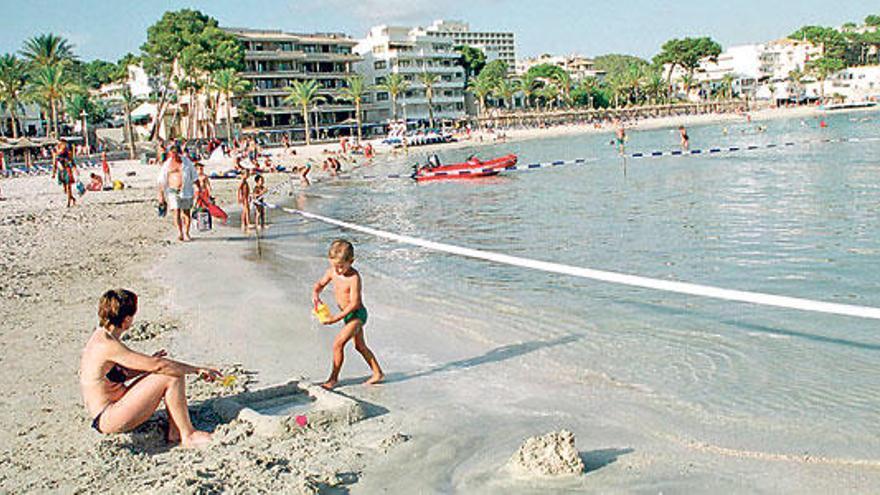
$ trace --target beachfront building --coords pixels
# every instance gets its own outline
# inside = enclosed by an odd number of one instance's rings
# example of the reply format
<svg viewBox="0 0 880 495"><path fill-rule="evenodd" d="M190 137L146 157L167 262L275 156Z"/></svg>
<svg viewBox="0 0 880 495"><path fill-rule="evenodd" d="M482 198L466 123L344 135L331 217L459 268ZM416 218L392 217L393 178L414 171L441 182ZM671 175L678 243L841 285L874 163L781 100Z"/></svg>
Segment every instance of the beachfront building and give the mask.
<svg viewBox="0 0 880 495"><path fill-rule="evenodd" d="M573 81L577 82L589 77L600 79L604 78L605 74L603 71L596 70L594 60L578 54L572 54L564 56L556 56L549 54L543 54L539 56L520 60L516 63L515 72L520 75L526 73L530 69L535 66L547 64L559 67L567 72Z"/></svg>
<svg viewBox="0 0 880 495"><path fill-rule="evenodd" d="M451 39L454 45L466 45L482 49L486 55L488 62L497 59L506 62L509 72L513 73L516 63L516 55L515 36L514 32L492 31L472 31L468 23L450 20L435 20L432 24L424 29L428 35Z"/></svg>
<svg viewBox="0 0 880 495"><path fill-rule="evenodd" d="M293 81L316 80L322 88L320 92L325 101L316 105L311 117L318 126L312 125L320 135L349 134L353 128L354 114L354 103L338 100L337 91L344 86L346 78L355 75L353 64L361 59L352 52L356 42L345 35L335 33L307 34L288 33L277 30L267 30L223 28L238 39L245 49L245 69L241 75L252 84L252 90L244 97L252 100L256 109L255 126L289 132L299 139L304 139L304 122L301 109L284 101L288 93L287 89Z"/></svg>
<svg viewBox="0 0 880 495"><path fill-rule="evenodd" d="M795 40L785 38L765 43L759 58L760 62L759 72L762 79L768 79L772 81L782 81L788 79L791 72L795 70L804 71L807 63L811 60L821 57L821 47L806 41Z"/></svg>
<svg viewBox="0 0 880 495"><path fill-rule="evenodd" d="M841 97L846 100L853 101L880 100L880 65L869 66L849 67L834 74L825 81L824 94L829 97ZM818 87L821 83L815 82L815 91L819 91Z"/></svg>
<svg viewBox="0 0 880 495"><path fill-rule="evenodd" d="M765 49L764 44L749 44L728 47L718 57L716 62L702 61L699 68L694 75L699 83L706 83L717 88L724 84L725 79L732 79L733 95L746 96L753 96L757 90L758 83L762 76L761 67L761 56Z"/></svg>
<svg viewBox="0 0 880 495"><path fill-rule="evenodd" d="M415 28L381 25L372 28L366 37L355 46L354 50L363 59L355 64L356 71L363 75L367 84L373 86L382 84L390 74L401 74L409 84L407 91L398 97L396 108L392 108L392 102L388 92L372 87L369 101L363 106L367 122L384 122L395 117L399 119L406 116L407 121L427 122L429 118L428 104L424 85L418 79L423 72L439 75L439 81L434 85L432 102L435 121L460 119L465 115L464 71L457 63L459 55L454 49L455 43L450 38L431 34L421 28Z"/></svg>

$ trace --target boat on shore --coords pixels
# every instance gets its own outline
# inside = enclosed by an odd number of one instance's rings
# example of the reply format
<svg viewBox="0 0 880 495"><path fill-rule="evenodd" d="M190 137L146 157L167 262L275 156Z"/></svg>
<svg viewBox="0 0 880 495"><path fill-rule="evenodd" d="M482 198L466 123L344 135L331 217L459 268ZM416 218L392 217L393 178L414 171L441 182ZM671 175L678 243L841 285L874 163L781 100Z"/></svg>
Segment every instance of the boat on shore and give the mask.
<svg viewBox="0 0 880 495"><path fill-rule="evenodd" d="M420 168L412 177L418 182L424 182L446 180L474 179L495 176L505 169L516 165L517 161L517 155L513 154L509 154L486 161L482 161L474 157L470 158L465 162L429 168Z"/></svg>

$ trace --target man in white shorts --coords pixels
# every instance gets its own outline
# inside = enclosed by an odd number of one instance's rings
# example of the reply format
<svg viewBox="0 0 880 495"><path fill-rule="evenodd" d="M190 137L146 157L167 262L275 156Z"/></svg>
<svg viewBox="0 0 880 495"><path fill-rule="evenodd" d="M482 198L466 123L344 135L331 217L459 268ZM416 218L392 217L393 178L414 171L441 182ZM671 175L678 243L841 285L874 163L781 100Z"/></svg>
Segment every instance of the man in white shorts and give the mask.
<svg viewBox="0 0 880 495"><path fill-rule="evenodd" d="M193 205L194 191L194 184L197 178L196 172L193 163L185 156L181 152L179 145L173 143L169 148L169 157L162 166L158 179L158 197L160 204L166 204L171 213L175 225L178 231L178 240L187 241L192 240L189 234L191 219L190 213Z"/></svg>

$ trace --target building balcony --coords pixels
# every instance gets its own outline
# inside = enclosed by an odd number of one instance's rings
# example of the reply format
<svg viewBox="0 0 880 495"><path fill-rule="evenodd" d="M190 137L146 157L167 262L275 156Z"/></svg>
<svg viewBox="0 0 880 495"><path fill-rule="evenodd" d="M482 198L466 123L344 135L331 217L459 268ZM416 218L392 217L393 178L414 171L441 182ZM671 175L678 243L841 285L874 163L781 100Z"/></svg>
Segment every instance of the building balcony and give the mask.
<svg viewBox="0 0 880 495"><path fill-rule="evenodd" d="M285 51L281 50L267 51L249 50L245 52L245 60L295 60L349 62L357 62L363 58L355 54L341 54L335 53L292 51Z"/></svg>
<svg viewBox="0 0 880 495"><path fill-rule="evenodd" d="M263 113L270 114L301 114L302 111L300 107L296 106L283 106L267 107L257 106L257 110ZM318 113L341 112L354 112L355 110L354 105L318 105L316 109L310 108L308 113L313 114L316 110Z"/></svg>
<svg viewBox="0 0 880 495"><path fill-rule="evenodd" d="M407 74L417 74L425 72L440 74L453 74L457 72L463 72L464 68L457 66L453 66L449 67L441 66L426 67L410 66L406 67L396 66L390 71L393 72Z"/></svg>
<svg viewBox="0 0 880 495"><path fill-rule="evenodd" d="M241 73L242 77L249 79L270 78L285 78L308 79L344 79L357 73L353 72L306 72L291 70L285 70L283 71L265 71L263 72L249 71Z"/></svg>

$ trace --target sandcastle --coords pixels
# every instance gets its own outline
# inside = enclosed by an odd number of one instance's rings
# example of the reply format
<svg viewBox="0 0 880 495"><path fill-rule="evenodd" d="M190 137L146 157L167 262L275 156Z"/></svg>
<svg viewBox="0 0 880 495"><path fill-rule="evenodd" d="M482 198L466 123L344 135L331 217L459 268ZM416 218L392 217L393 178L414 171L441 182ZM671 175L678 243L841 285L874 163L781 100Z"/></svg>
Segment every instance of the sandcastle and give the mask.
<svg viewBox="0 0 880 495"><path fill-rule="evenodd" d="M214 400L211 405L214 412L225 422L230 422L236 419L243 420L253 425L254 433L263 436L279 436L306 425L350 424L365 418L365 413L361 405L354 400L312 384L300 381L292 381L287 383Z"/></svg>
<svg viewBox="0 0 880 495"><path fill-rule="evenodd" d="M578 475L584 472L585 467L575 446L575 438L572 432L564 430L528 438L509 461L508 465L516 475L548 477Z"/></svg>

